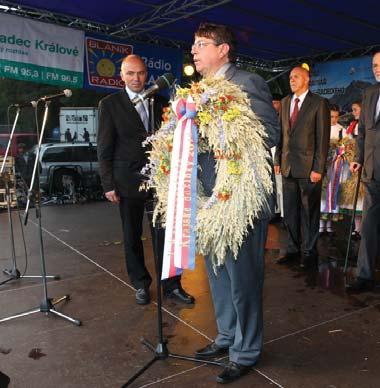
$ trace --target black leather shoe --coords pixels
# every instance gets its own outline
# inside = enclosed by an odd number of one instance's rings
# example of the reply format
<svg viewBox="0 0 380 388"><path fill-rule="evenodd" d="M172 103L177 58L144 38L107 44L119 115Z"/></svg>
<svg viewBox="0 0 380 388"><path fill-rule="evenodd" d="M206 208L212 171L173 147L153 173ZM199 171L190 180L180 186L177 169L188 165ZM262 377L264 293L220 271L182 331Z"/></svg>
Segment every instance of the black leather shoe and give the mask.
<svg viewBox="0 0 380 388"><path fill-rule="evenodd" d="M280 257L276 260L276 264L287 264L293 262L298 258L299 258L299 254L298 252L292 253L287 252L284 256Z"/></svg>
<svg viewBox="0 0 380 388"><path fill-rule="evenodd" d="M355 281L346 285L346 290L349 292L363 292L372 290L374 288L374 284L373 280L369 279L366 279L358 277Z"/></svg>
<svg viewBox="0 0 380 388"><path fill-rule="evenodd" d="M195 358L200 359L208 359L219 356L223 356L228 354L229 348L227 347L222 347L218 346L215 342L211 342L213 343L209 344L205 347L196 351L195 354Z"/></svg>
<svg viewBox="0 0 380 388"><path fill-rule="evenodd" d="M135 295L136 301L136 303L140 305L145 305L150 303L150 296L149 289L141 288L136 291L136 297Z"/></svg>
<svg viewBox="0 0 380 388"><path fill-rule="evenodd" d="M251 368L250 366L246 366L233 362L230 361L227 365L223 370L222 373L217 376L216 379L217 382L223 384L229 383L234 381L248 373Z"/></svg>
<svg viewBox="0 0 380 388"><path fill-rule="evenodd" d="M195 298L191 295L186 292L182 287L179 287L175 289L164 293L167 298L171 298L186 304L194 304L195 300Z"/></svg>
<svg viewBox="0 0 380 388"><path fill-rule="evenodd" d="M314 253L304 253L302 256L300 263L300 268L305 269L317 269L318 267L318 254L313 252Z"/></svg>

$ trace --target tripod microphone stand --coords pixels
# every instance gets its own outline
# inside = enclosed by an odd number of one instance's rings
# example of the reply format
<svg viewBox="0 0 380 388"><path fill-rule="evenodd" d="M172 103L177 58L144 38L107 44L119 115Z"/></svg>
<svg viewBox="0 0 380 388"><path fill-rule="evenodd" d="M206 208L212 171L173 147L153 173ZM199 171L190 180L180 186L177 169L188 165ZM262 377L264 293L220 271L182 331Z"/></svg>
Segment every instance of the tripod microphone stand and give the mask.
<svg viewBox="0 0 380 388"><path fill-rule="evenodd" d="M4 269L3 273L9 277L7 280L0 282L0 286L9 282L15 280L22 278L40 278L40 275L21 275L17 267L15 245L14 233L11 206L12 199L12 195L10 187L11 179L11 175L5 169L8 157L14 134L17 123L19 118L21 108L18 106L10 135L7 146L3 161L1 166L0 173L0 178L3 180L5 188L5 196L7 207L9 230L11 253L12 269ZM57 280L60 276L50 276L50 275L46 277Z"/></svg>
<svg viewBox="0 0 380 388"><path fill-rule="evenodd" d="M43 121L39 139L30 187L28 193L28 199L25 211L25 225L27 224L30 204L34 189L35 189L34 198L35 202L36 216L38 219L38 230L40 250L41 268L41 274L43 289L43 299L39 307L5 318L0 319L0 323L24 316L30 315L37 312L41 312L47 315L50 313L67 320L72 323L78 326L81 326L81 321L63 314L55 309L55 305L64 301L68 301L71 297L69 295L65 295L56 299L49 298L47 288L45 260L43 240L43 235L41 217L39 179L37 179L36 189L34 186L36 176L39 176L39 171L38 167L39 163L39 157L41 145L46 125L50 101L45 101L45 107ZM38 104L35 107L36 119L37 115Z"/></svg>
<svg viewBox="0 0 380 388"><path fill-rule="evenodd" d="M157 301L157 325L158 341L156 345L144 338L142 338L141 343L154 353L153 358L149 361L126 382L122 387L123 388L130 386L133 382L147 370L157 361L171 358L224 367L224 363L216 361L202 360L192 357L184 355L181 355L169 352L167 345L168 341L164 338L162 316L162 300L161 279L162 263L160 259L160 253L162 249L160 242L162 243L162 239L160 239L160 232L163 233L163 229L160 227L160 223L157 219L152 231L153 247L154 247L153 252L155 266ZM153 133L152 128L154 128L154 98L149 98L150 125L151 133ZM152 204L152 209L149 210L153 211L153 199Z"/></svg>
<svg viewBox="0 0 380 388"><path fill-rule="evenodd" d="M168 341L164 338L162 316L162 301L161 278L162 263L160 263L159 256L159 239L160 227L157 220L154 229L153 243L154 247L153 251L154 257L156 277L157 307L157 325L158 341L156 345L144 338L141 339L141 343L154 353L153 358L149 361L124 384L122 388L128 387L140 376L157 361L162 360L166 360L167 358L171 358L218 366L225 367L224 363L216 361L203 360L184 355L181 355L169 352L167 345Z"/></svg>

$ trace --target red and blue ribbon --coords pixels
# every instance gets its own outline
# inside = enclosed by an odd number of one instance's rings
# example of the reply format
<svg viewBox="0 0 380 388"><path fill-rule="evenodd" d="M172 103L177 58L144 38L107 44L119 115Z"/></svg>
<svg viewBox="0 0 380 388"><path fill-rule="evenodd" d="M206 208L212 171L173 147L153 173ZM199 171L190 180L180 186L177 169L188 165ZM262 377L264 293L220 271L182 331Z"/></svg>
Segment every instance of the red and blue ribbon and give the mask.
<svg viewBox="0 0 380 388"><path fill-rule="evenodd" d="M198 132L194 119L197 113L195 104L191 96L186 99L179 99L173 103L173 108L178 120L177 126L174 132L173 145L171 158L169 184L168 203L166 217L166 226L162 273L161 279L169 278L181 274L184 269L194 269L195 263L195 256L196 236L195 232L196 222L197 200L197 154Z"/></svg>

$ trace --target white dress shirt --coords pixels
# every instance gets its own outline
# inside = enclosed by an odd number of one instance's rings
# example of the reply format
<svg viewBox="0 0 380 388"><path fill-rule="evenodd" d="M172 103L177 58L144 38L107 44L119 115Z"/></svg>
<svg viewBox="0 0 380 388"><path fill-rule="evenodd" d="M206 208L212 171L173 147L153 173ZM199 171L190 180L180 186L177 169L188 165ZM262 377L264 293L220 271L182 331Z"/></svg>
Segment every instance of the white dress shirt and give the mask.
<svg viewBox="0 0 380 388"><path fill-rule="evenodd" d="M295 103L295 99L297 98L299 99L298 106L299 110L301 110L301 107L306 96L309 91L309 89L299 96L296 96L296 94L293 94L291 101L290 108L290 116L289 116L290 118L294 109Z"/></svg>
<svg viewBox="0 0 380 388"><path fill-rule="evenodd" d="M375 119L377 122L378 117L379 119L380 109L380 94L379 94L377 102L375 115Z"/></svg>
<svg viewBox="0 0 380 388"><path fill-rule="evenodd" d="M228 62L224 64L216 71L215 76L224 76L228 69L230 68L231 64L232 63Z"/></svg>

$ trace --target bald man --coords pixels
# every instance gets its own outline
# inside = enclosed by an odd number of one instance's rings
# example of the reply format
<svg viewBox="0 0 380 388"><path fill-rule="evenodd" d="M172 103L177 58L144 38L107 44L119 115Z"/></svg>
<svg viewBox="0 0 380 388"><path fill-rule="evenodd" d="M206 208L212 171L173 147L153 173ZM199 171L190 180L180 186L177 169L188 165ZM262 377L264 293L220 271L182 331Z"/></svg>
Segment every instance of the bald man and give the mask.
<svg viewBox="0 0 380 388"><path fill-rule="evenodd" d="M131 101L143 92L147 78L147 71L145 63L139 55L129 55L123 59L120 75L125 84L125 89L101 99L99 106L99 123L97 141L97 145L101 182L107 199L111 202L119 205L120 214L122 222L126 265L130 281L136 289L136 303L142 305L148 304L150 300L150 294L149 289L152 279L145 265L142 237L144 211L146 210L150 221L153 207L152 193L138 190L144 178L140 172L147 162L146 149L141 145L147 136L160 126L163 107L168 103L158 95L154 96L154 114L155 122L153 128L150 128L149 108L147 101L140 102L134 106ZM185 292L181 286L180 275L162 282L164 295L188 304L194 303L194 298ZM161 266L164 232L161 228L158 232L159 239L157 255ZM153 232L152 238L156 237Z"/></svg>
<svg viewBox="0 0 380 388"><path fill-rule="evenodd" d="M322 179L329 146L330 132L330 113L327 100L309 91L309 72L303 68L297 66L291 70L289 78L291 90L293 94L286 97L281 101L281 112L280 116L281 136L280 144L277 148L275 158L275 174L282 173L284 209L284 221L288 234L288 241L286 254L277 260L278 264L288 263L300 258L302 267L315 266L318 258L316 245L319 234L320 204Z"/></svg>

